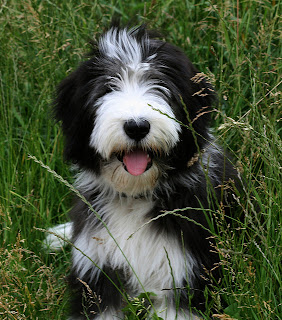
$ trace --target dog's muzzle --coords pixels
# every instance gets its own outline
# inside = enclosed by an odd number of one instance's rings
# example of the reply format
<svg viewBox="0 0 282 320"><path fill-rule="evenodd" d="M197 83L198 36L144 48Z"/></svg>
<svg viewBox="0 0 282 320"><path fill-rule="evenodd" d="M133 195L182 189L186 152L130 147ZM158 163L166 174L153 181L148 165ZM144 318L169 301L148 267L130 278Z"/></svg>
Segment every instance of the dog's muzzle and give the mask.
<svg viewBox="0 0 282 320"><path fill-rule="evenodd" d="M146 151L137 147L127 152L125 152L119 160L123 162L124 167L126 171L128 171L131 175L138 176L142 174L151 167L152 163L152 156ZM146 137L150 130L150 123L144 119L140 119L136 121L132 119L125 122L124 125L124 131L128 137L136 142L136 146L143 139Z"/></svg>

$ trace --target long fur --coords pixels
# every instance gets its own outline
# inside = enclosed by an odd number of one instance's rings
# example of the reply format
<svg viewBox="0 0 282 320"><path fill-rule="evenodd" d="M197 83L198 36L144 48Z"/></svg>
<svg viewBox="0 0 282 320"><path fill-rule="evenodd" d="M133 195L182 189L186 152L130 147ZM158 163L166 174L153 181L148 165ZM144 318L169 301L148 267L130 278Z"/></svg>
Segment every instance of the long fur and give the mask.
<svg viewBox="0 0 282 320"><path fill-rule="evenodd" d="M110 319L121 318L125 292L130 296L138 296L143 290L157 294L152 301L159 316L165 319L197 319L197 310L204 311L206 302L205 289L210 284L209 277L218 278L218 256L214 248L214 241L210 230L215 231L210 211L216 212L216 205L228 205L227 185L237 180L237 172L209 132L210 108L216 96L212 87L203 74L199 73L182 51L176 47L151 36L144 26L132 29L112 26L93 47L89 59L84 62L59 85L55 105L55 117L61 121L65 139L65 157L79 168L75 185L91 205L95 212L78 198L71 212L71 224L67 225L67 233L72 232L72 268L69 280L72 293L72 307L70 319ZM132 161L133 155L146 168L140 169ZM176 209L183 209L169 214L163 214Z"/></svg>

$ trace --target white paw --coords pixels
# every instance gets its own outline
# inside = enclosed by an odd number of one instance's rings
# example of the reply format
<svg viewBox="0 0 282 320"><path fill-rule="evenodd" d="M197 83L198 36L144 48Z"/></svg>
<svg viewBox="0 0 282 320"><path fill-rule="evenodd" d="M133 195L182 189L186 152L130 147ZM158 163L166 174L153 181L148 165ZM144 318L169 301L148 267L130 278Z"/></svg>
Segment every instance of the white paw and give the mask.
<svg viewBox="0 0 282 320"><path fill-rule="evenodd" d="M54 227L50 228L47 230L48 234L43 242L43 246L50 251L58 251L62 249L62 247L66 246L70 240L72 236L72 222L66 222L68 223L61 224Z"/></svg>

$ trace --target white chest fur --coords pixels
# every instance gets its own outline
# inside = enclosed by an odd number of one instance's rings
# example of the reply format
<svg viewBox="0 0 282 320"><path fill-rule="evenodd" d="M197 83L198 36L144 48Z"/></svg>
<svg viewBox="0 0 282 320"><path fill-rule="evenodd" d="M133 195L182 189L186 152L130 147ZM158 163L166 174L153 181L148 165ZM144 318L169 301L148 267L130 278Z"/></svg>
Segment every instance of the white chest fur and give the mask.
<svg viewBox="0 0 282 320"><path fill-rule="evenodd" d="M92 280L97 279L100 273L99 269L94 267L93 262L100 268L109 267L113 269L122 270L125 275L129 275L126 286L132 289L131 294L136 294L142 290L142 285L148 292L160 293L164 289L172 289L174 286L179 287L183 286L184 276L191 285L192 277L192 269L196 262L173 235L169 235L164 231L159 231L150 223L140 229L141 226L148 221L147 214L153 208L154 204L152 201L143 199L134 199L120 198L102 205L99 211L100 215L107 226L107 228L101 224L98 227L89 222L81 232L73 244L82 251L73 248L73 264L81 278L91 269Z"/></svg>

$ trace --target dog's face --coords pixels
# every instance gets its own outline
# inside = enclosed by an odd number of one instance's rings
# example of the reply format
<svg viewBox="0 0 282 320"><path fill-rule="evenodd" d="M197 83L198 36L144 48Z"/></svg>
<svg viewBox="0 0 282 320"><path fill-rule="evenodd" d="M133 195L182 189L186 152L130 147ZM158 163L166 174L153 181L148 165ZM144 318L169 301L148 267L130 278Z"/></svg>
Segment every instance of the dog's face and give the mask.
<svg viewBox="0 0 282 320"><path fill-rule="evenodd" d="M213 91L203 78L197 76L197 70L180 50L159 40L151 39L143 27L142 27L132 30L113 28L101 37L98 46L94 47L90 59L83 63L78 69L62 82L59 88L55 108L57 118L62 121L63 129L66 139L66 156L81 167L95 172L104 183L118 192L135 196L152 192L161 180L167 178L171 172L184 170L187 162L204 142L207 131L208 114L206 109L210 104L213 97ZM180 122L186 124L190 129L181 127Z"/></svg>

